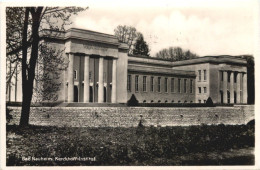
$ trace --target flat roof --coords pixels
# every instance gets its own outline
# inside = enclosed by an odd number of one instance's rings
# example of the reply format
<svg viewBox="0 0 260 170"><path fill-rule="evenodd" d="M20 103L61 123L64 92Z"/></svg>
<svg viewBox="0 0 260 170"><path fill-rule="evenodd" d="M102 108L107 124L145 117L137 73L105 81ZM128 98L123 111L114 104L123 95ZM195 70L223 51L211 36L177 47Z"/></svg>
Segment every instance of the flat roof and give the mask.
<svg viewBox="0 0 260 170"><path fill-rule="evenodd" d="M218 56L208 56L200 57L192 59L179 61L171 61L158 58L144 56L134 55L129 55L128 61L131 63L141 63L155 65L165 65L174 67L175 66L180 66L196 64L207 63L215 63L219 64L224 63L240 65L246 65L247 63L246 59L241 58L241 56L220 55Z"/></svg>
<svg viewBox="0 0 260 170"><path fill-rule="evenodd" d="M142 73L146 73L161 74L177 76L190 77L196 77L195 72L195 71L178 70L173 69L169 68L159 67L150 66L138 65L132 64L128 64L128 71L133 72Z"/></svg>

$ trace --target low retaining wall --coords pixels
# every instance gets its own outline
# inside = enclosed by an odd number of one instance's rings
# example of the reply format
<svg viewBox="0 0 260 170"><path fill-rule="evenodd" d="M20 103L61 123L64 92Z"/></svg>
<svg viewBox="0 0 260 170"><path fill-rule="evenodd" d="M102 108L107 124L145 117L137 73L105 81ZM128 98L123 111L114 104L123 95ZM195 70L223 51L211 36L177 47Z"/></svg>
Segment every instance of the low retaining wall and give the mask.
<svg viewBox="0 0 260 170"><path fill-rule="evenodd" d="M136 127L141 119L144 126L182 126L206 124L245 124L254 118L254 105L240 105L242 106L226 107L211 107L199 108L201 107L193 108L174 108L128 107L57 107L32 107L31 110L29 123L35 125L43 125L63 127ZM13 118L9 124L19 124L21 107L7 107L12 110L10 113Z"/></svg>

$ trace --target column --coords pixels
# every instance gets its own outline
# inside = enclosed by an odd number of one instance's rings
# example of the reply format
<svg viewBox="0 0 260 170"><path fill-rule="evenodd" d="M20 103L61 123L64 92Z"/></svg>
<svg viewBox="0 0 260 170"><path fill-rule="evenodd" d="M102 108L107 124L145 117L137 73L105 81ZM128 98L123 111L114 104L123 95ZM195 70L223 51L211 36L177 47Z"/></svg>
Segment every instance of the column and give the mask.
<svg viewBox="0 0 260 170"><path fill-rule="evenodd" d="M246 104L247 104L247 96L248 98L247 93L247 73L244 73L243 76L243 103Z"/></svg>
<svg viewBox="0 0 260 170"><path fill-rule="evenodd" d="M241 78L240 80L241 76L241 73L238 73L237 76L237 86L236 90L237 94L237 103L241 103L240 92L240 90L241 86L240 88Z"/></svg>
<svg viewBox="0 0 260 170"><path fill-rule="evenodd" d="M84 70L84 101L85 103L89 102L89 56L86 55L85 57Z"/></svg>
<svg viewBox="0 0 260 170"><path fill-rule="evenodd" d="M98 103L103 103L104 101L104 84L103 79L104 81L103 76L103 66L104 60L101 56L99 59L99 79L98 83L99 81L98 88Z"/></svg>
<svg viewBox="0 0 260 170"><path fill-rule="evenodd" d="M116 91L117 89L116 85L117 79L117 75L116 77L117 71L117 59L113 59L112 78L112 94L111 101L112 103L116 103L117 101L116 95L117 95Z"/></svg>
<svg viewBox="0 0 260 170"><path fill-rule="evenodd" d="M223 103L227 103L227 71L223 71Z"/></svg>
<svg viewBox="0 0 260 170"><path fill-rule="evenodd" d="M69 54L69 59L68 74L68 102L73 102L74 98L74 73L73 69L74 61L74 54L70 53Z"/></svg>
<svg viewBox="0 0 260 170"><path fill-rule="evenodd" d="M234 101L234 72L231 72L230 75L230 103L232 103L233 105Z"/></svg>

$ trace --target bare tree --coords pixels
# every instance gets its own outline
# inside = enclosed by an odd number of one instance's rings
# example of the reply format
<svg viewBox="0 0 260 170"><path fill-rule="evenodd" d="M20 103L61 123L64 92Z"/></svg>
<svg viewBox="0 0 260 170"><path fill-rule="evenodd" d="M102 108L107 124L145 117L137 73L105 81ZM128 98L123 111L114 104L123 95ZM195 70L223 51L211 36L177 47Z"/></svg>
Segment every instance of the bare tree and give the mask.
<svg viewBox="0 0 260 170"><path fill-rule="evenodd" d="M170 47L167 49L163 49L156 53L156 57L159 58L165 59L166 60L177 61L186 60L194 58L195 58L199 57L194 53L190 52L190 50L183 50L182 48L178 47Z"/></svg>
<svg viewBox="0 0 260 170"><path fill-rule="evenodd" d="M129 26L123 25L125 26L120 25L115 29L114 30L114 35L118 38L119 42L127 43L129 47L128 54L133 54L133 51L135 42L139 36L141 34L136 30L137 29L131 26Z"/></svg>
<svg viewBox="0 0 260 170"><path fill-rule="evenodd" d="M56 7L26 7L20 8L14 7L10 8L10 6L7 10L7 20L7 58L12 62L21 62L22 68L22 91L23 95L22 102L22 109L21 113L20 126L29 126L29 116L31 103L33 94L35 75L35 69L39 54L39 48L42 49L47 50L47 45L46 48L41 47L41 40L40 33L45 29L50 29L49 33L51 34L54 32L64 31L66 26L71 24L70 18L72 15L76 15L80 12L86 10L87 8L66 7L62 8ZM14 29L16 31L11 31Z"/></svg>

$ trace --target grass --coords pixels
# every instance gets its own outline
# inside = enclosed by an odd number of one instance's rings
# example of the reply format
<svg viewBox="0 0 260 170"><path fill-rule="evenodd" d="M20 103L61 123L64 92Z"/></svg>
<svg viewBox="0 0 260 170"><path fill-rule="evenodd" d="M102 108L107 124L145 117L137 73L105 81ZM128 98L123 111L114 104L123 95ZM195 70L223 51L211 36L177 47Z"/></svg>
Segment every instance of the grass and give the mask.
<svg viewBox="0 0 260 170"><path fill-rule="evenodd" d="M200 126L178 127L140 127L124 128L120 127L116 128L67 128L33 126L25 129L21 129L16 126L7 126L7 166L36 165L48 165L52 166L59 165L131 165L131 166L138 165L250 165L254 164L254 155L250 152L254 150L254 125L242 125L230 126L220 125L208 126L204 125ZM89 160L79 160L75 161L71 160L55 160L55 158L71 158L76 157L85 158ZM40 159L51 158L48 160L26 160L24 159L33 157Z"/></svg>

